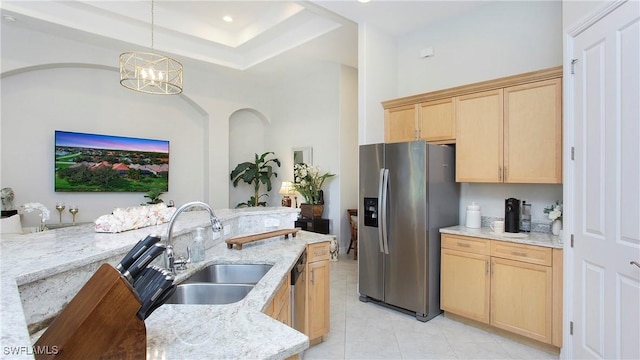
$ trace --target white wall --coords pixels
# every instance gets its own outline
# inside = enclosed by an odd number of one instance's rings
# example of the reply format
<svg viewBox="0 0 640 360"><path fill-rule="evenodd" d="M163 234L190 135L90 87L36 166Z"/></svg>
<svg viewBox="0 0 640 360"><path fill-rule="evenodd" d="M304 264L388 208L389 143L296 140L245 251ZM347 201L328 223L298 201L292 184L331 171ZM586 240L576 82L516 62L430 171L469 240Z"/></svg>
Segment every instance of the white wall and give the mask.
<svg viewBox="0 0 640 360"><path fill-rule="evenodd" d="M599 0L580 1L578 0L563 0L562 3L563 28L566 29L571 27L578 23L582 23L582 20L602 8L606 4L613 1Z"/></svg>
<svg viewBox="0 0 640 360"><path fill-rule="evenodd" d="M340 165L340 209L337 220L340 222L340 252L345 253L349 245L350 239L350 226L347 216L346 209L354 208L358 208L358 144L357 140L358 126L358 109L357 105L358 93L358 77L357 70L353 68L342 66L340 80L340 153L339 157Z"/></svg>
<svg viewBox="0 0 640 360"><path fill-rule="evenodd" d="M396 97L397 79L397 74L395 70L397 66L397 50L394 38L371 25L365 23L359 25L358 72L359 109L358 132L358 144L384 143L384 114L381 102Z"/></svg>
<svg viewBox="0 0 640 360"><path fill-rule="evenodd" d="M265 144L268 149L275 152L282 163L277 181L278 185L272 196L274 203L280 203L281 196L276 193L282 181L293 180L293 148L304 147L311 147L313 152L312 161L314 166L320 166L324 172L339 173L338 161L339 107L339 65L327 63L310 64L306 72L286 75L270 89L270 97L272 109L271 124L265 131ZM328 216L327 208L334 196L338 195L338 182L335 177L325 183L324 189L325 195L325 209L324 218ZM298 196L298 205L304 201Z"/></svg>
<svg viewBox="0 0 640 360"><path fill-rule="evenodd" d="M562 65L562 5L560 1L499 1L482 6L460 16L442 21L398 39L398 97L421 93ZM532 220L544 220L543 208L562 198L562 185L474 184L464 182L461 186L460 213L460 222L465 223L465 207L473 201L481 205L483 216L504 217L504 199L514 197L532 203ZM422 47L434 47L435 57L420 59L417 55Z"/></svg>
<svg viewBox="0 0 640 360"><path fill-rule="evenodd" d="M229 119L236 110L246 108L265 109L264 90L257 84L248 84L228 71L183 60L185 67L185 92L178 96L155 96L133 92L120 86L117 70L117 60L121 50L66 39L2 23L2 94L0 186L14 188L17 205L29 202L41 202L52 211L57 201L76 204L81 208L76 220L81 222L92 221L100 215L109 213L116 207L137 205L145 200L142 193L57 193L53 191L53 133L55 129L127 136L156 138L170 140L171 149L169 191L163 198L174 200L178 205L193 200L204 200L216 208L228 208L229 164ZM36 215L25 217L25 226L31 226L38 220Z"/></svg>
<svg viewBox="0 0 640 360"><path fill-rule="evenodd" d="M561 55L562 43L561 28L562 14L560 1L500 1L487 4L456 17L438 22L420 30L398 38L398 97L412 95L521 73L561 65ZM435 56L421 59L418 55L421 48L433 47Z"/></svg>

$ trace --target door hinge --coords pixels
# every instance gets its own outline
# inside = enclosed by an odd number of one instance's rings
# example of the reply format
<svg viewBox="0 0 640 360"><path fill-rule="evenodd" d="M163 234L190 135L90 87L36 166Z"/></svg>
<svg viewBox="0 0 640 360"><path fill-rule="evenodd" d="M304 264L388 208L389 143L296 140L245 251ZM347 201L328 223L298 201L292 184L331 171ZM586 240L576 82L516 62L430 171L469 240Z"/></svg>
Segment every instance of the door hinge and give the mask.
<svg viewBox="0 0 640 360"><path fill-rule="evenodd" d="M572 320L570 323L569 330L570 335L573 335L573 329L574 325Z"/></svg>
<svg viewBox="0 0 640 360"><path fill-rule="evenodd" d="M571 149L571 160L575 160L575 147L572 146Z"/></svg>
<svg viewBox="0 0 640 360"><path fill-rule="evenodd" d="M577 63L578 59L572 59L571 64L571 74L575 74L575 64Z"/></svg>
<svg viewBox="0 0 640 360"><path fill-rule="evenodd" d="M572 249L574 246L574 236L572 233L570 236L570 245Z"/></svg>

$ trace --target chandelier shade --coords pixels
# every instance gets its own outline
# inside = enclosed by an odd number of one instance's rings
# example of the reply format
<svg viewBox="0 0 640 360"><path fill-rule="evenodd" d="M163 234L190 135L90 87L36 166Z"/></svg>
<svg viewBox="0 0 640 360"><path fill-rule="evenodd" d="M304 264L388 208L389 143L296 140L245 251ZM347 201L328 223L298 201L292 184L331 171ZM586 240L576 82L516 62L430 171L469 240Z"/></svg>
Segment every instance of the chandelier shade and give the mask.
<svg viewBox="0 0 640 360"><path fill-rule="evenodd" d="M133 51L122 53L119 58L120 70L120 84L129 89L145 93L154 94L180 94L183 90L183 68L181 63L174 59L154 53Z"/></svg>
<svg viewBox="0 0 640 360"><path fill-rule="evenodd" d="M120 84L129 89L140 92L151 94L156 94L173 95L182 93L183 89L183 67L181 63L176 60L166 56L154 53L154 0L151 0L151 52L146 52L134 51L122 53L119 58L120 80Z"/></svg>

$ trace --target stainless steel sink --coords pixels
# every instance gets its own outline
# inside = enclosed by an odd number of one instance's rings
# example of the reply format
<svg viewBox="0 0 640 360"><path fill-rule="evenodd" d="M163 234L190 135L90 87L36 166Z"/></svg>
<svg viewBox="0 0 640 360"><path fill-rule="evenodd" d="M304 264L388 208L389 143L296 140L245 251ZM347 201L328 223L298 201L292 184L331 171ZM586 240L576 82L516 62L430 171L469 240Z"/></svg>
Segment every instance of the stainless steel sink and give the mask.
<svg viewBox="0 0 640 360"><path fill-rule="evenodd" d="M254 286L272 267L272 265L258 264L213 264L195 273L176 286L176 290L166 303L171 304L229 304L242 300L251 290Z"/></svg>
<svg viewBox="0 0 640 360"><path fill-rule="evenodd" d="M272 265L260 264L213 264L195 273L181 283L185 284L196 283L233 284L256 284L272 267Z"/></svg>
<svg viewBox="0 0 640 360"><path fill-rule="evenodd" d="M216 305L233 303L241 300L253 289L253 285L239 284L224 284L202 283L194 283L184 284L178 284L174 294L168 299L167 304L201 304Z"/></svg>

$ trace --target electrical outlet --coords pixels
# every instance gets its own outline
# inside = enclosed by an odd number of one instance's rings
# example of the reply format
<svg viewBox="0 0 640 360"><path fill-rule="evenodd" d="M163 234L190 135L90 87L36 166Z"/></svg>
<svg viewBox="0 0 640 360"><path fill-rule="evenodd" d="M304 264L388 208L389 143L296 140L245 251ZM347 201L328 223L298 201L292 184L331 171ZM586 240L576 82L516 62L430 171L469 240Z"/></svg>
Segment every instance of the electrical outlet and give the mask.
<svg viewBox="0 0 640 360"><path fill-rule="evenodd" d="M220 232L213 232L213 238L214 240L220 238L221 234L220 236Z"/></svg>
<svg viewBox="0 0 640 360"><path fill-rule="evenodd" d="M224 235L226 235L230 234L231 230L231 226L229 225L223 227L223 231Z"/></svg>

